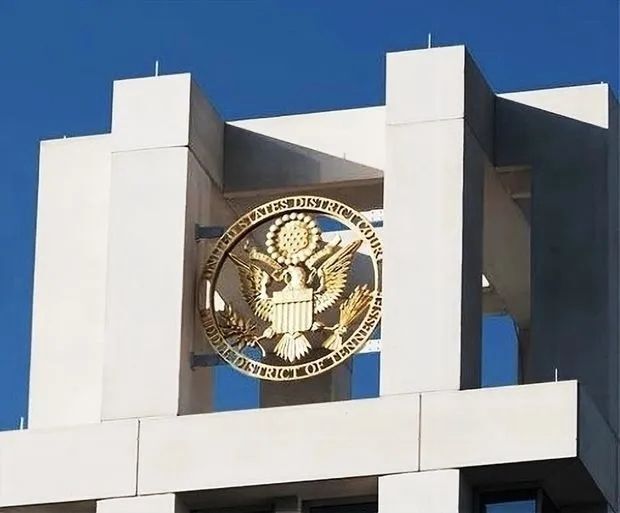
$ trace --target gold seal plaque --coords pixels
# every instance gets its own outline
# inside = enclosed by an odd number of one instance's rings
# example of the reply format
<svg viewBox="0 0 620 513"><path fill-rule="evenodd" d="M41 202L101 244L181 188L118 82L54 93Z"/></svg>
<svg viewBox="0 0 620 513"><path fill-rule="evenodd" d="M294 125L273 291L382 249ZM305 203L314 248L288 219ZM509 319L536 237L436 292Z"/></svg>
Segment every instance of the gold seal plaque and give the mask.
<svg viewBox="0 0 620 513"><path fill-rule="evenodd" d="M333 368L363 347L379 323L381 314L381 297L380 292L382 251L381 244L371 224L362 214L335 200L310 196L297 196L272 201L256 208L237 220L218 241L204 264L199 285L199 307L205 335L219 356L241 372L265 380L284 381L308 378ZM328 223L339 233L322 233L321 227Z"/></svg>

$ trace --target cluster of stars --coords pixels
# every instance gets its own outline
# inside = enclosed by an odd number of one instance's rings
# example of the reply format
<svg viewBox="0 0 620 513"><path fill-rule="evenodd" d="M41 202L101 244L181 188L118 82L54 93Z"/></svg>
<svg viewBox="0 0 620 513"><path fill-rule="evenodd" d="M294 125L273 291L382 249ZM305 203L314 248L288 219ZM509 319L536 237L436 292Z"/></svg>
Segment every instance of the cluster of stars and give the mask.
<svg viewBox="0 0 620 513"><path fill-rule="evenodd" d="M291 213L278 218L270 227L268 232L266 241L267 251L278 263L288 265L296 265L306 260L309 256L313 254L317 247L320 239L320 231L315 222L311 216L298 213Z"/></svg>

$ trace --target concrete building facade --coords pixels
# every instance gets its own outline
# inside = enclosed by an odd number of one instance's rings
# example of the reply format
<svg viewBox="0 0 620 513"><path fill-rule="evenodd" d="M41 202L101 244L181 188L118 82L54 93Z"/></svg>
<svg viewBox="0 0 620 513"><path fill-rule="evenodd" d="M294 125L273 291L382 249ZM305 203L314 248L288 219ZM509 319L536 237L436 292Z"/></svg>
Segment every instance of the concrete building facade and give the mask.
<svg viewBox="0 0 620 513"><path fill-rule="evenodd" d="M0 433L0 511L32 513L217 513L463 513L494 512L491 505L514 500L530 501L538 512L607 513L620 511L618 465L620 339L618 104L606 83L495 95L464 46L388 53L384 106L225 122L187 74L115 81L111 133L41 142L28 429ZM196 305L196 285L201 264L214 241L196 241L196 226L227 227L244 212L268 200L294 194L314 194L342 201L360 211L382 210L384 255L379 398L351 400L347 365L302 384L262 384L260 409L215 413L213 405L213 366L195 366L191 355L208 353ZM484 312L509 312L519 332L520 376L516 386L481 388L481 320Z"/></svg>

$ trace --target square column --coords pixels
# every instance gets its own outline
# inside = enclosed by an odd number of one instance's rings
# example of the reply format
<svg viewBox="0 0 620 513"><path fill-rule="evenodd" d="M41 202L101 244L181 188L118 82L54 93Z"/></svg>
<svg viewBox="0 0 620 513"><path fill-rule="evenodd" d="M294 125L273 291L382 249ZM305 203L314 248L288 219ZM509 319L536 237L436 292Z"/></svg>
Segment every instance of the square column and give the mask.
<svg viewBox="0 0 620 513"><path fill-rule="evenodd" d="M174 75L116 82L114 87L109 235L106 302L106 325L103 382L102 419L109 419L205 412L211 409L211 369L190 369L190 355L195 343L202 338L195 300L195 287L203 249L195 242L195 225L227 225L232 216L220 193L223 139L223 123L192 83L189 75Z"/></svg>
<svg viewBox="0 0 620 513"><path fill-rule="evenodd" d="M480 382L482 245L484 171L491 166L493 111L494 97L464 47L450 47L388 54L386 97L387 123L387 160L384 185L384 253L382 342L380 391L382 395L478 387Z"/></svg>
<svg viewBox="0 0 620 513"><path fill-rule="evenodd" d="M173 494L156 495L139 497L121 498L97 501L96 513L189 513L189 510L177 495Z"/></svg>
<svg viewBox="0 0 620 513"><path fill-rule="evenodd" d="M378 488L378 513L473 513L473 498L469 487L460 474L460 470L445 470L391 475L379 477Z"/></svg>
<svg viewBox="0 0 620 513"><path fill-rule="evenodd" d="M590 85L503 94L497 101L496 162L502 166L528 165L532 170L531 230L532 236L532 319L529 342L523 351L523 381L529 383L554 380L556 372L560 380L579 379L615 432L619 433L619 331L620 327L619 282L619 196L620 170L618 162L618 103L607 84Z"/></svg>
<svg viewBox="0 0 620 513"><path fill-rule="evenodd" d="M46 428L99 422L101 413L103 352L105 324L105 301L111 148L110 134L41 142L40 154L33 301L29 401L29 428Z"/></svg>

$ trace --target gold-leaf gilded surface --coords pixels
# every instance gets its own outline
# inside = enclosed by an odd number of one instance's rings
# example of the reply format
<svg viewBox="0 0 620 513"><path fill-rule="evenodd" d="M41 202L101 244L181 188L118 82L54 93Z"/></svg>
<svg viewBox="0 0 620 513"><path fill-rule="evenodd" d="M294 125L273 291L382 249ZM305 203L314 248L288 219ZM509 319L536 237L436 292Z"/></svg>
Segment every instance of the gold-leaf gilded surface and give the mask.
<svg viewBox="0 0 620 513"><path fill-rule="evenodd" d="M358 212L335 200L310 196L296 196L267 203L253 210L234 223L219 240L204 265L200 280L198 300L205 336L220 356L241 372L263 379L278 381L304 379L333 368L360 349L368 339L380 321L381 307L380 282L381 244L370 223ZM238 276L240 293L245 304L234 305L224 299L224 309L217 312L215 308L215 293L222 268L226 261L232 262ZM350 277L355 257L364 243L371 260L374 277L371 283L352 284ZM317 216L331 217L357 233L357 238L345 245L338 234L327 240L322 238ZM270 221L262 248L250 244L250 235ZM329 325L330 316L337 316L337 323ZM243 252L235 249L244 238ZM275 358L263 361L268 354L274 354Z"/></svg>

